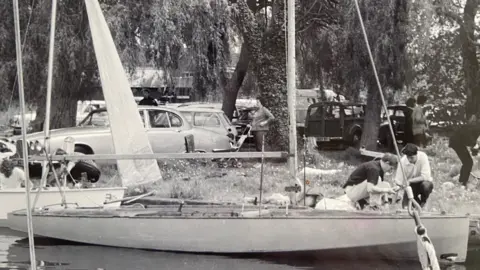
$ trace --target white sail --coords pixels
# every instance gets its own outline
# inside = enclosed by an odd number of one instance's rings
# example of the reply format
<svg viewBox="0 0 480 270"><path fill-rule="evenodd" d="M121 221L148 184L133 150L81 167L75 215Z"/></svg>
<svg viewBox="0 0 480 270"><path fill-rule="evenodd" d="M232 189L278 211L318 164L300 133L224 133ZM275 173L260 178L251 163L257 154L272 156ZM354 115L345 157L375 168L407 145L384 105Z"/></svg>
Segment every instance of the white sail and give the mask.
<svg viewBox="0 0 480 270"><path fill-rule="evenodd" d="M86 7L98 66L109 119L115 152L117 154L148 154L153 152L140 116L125 72L106 21L101 10L98 0L85 0ZM118 160L117 162L119 171L123 186L129 186L153 182L161 179L161 173L156 160Z"/></svg>

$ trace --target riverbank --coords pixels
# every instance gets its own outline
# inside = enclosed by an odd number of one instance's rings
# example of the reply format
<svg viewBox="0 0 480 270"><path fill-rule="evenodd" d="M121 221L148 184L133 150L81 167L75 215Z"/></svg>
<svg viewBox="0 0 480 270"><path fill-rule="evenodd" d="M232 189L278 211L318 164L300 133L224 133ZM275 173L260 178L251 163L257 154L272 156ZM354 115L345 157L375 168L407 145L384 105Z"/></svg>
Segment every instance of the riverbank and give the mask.
<svg viewBox="0 0 480 270"><path fill-rule="evenodd" d="M240 203L259 197L261 168L259 161L243 161L243 168L220 168L216 163L209 160L174 160L174 161L160 161L163 179L145 188L149 190L155 190L157 195L164 198L174 198L196 200L203 200L215 202ZM444 211L448 213L473 213L480 214L480 193L478 189L479 181L471 177L468 189L462 189L458 183L458 176L460 169L460 163L454 151L448 147L448 140L442 136L433 139L433 143L424 150L429 157L434 184L434 190L426 206L427 211ZM342 151L315 151L307 157L307 167L325 170L325 174L316 175L308 174L306 179L309 184L307 190L315 188L315 193L319 193L329 198L334 198L343 194L341 186L356 166L365 160L360 157L357 152L349 149ZM294 185L298 182L290 174L286 163L269 161L264 165L263 190L263 199L267 198L273 194L292 195L285 191L285 187ZM99 185L120 185L120 180L112 167L102 167L103 174ZM298 179L303 183L303 158L299 154L299 170L297 174ZM143 191L129 189L128 195L138 193ZM476 164L474 169L479 169Z"/></svg>

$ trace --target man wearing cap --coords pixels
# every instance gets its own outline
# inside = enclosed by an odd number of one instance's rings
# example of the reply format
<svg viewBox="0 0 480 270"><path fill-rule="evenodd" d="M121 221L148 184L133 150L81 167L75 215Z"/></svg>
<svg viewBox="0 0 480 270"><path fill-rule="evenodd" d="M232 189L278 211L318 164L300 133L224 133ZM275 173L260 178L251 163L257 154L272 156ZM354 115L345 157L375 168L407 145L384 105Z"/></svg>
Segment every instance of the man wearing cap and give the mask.
<svg viewBox="0 0 480 270"><path fill-rule="evenodd" d="M395 155L387 153L379 160L375 160L363 163L353 171L346 182L343 187L348 198L354 203L359 203L360 208L363 208L367 202L366 199L370 198L371 195L376 194L396 194L397 188L392 188L389 183L384 181L384 174L391 171L396 168L398 161L397 157Z"/></svg>
<svg viewBox="0 0 480 270"><path fill-rule="evenodd" d="M150 96L150 93L148 89L143 89L143 93L144 97L139 103L139 105L154 106L158 106L158 105L157 101Z"/></svg>
<svg viewBox="0 0 480 270"><path fill-rule="evenodd" d="M414 199L423 208L433 190L433 185L431 173L431 169L427 154L418 150L418 147L412 143L408 143L402 150L403 155L399 162L403 168L408 185L412 188ZM395 183L402 187L405 183L403 175L402 168L398 166L395 177ZM408 206L408 198L406 192L404 192L402 204L402 208Z"/></svg>

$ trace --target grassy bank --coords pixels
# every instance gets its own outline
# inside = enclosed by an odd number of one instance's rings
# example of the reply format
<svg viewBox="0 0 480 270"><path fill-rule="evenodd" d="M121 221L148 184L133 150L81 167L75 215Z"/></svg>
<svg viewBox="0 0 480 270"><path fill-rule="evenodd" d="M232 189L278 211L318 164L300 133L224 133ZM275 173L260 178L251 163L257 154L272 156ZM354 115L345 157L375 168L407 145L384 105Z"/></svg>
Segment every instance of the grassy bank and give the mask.
<svg viewBox="0 0 480 270"><path fill-rule="evenodd" d="M161 162L163 181L159 181L148 188L156 190L158 195L169 198L199 199L212 201L233 202L241 202L248 198L259 197L261 167L258 161L244 161L243 168L219 168L216 163L209 161L196 161L180 160L180 161ZM429 156L435 187L426 207L428 210L464 213L480 213L480 205L476 202L480 201L480 193L477 188L478 181L471 177L468 191L463 189L458 184L458 176L460 168L460 163L454 151L448 147L448 141L441 136L433 139L433 143L424 150ZM350 150L344 151L317 151L307 157L307 167L329 170L336 169L336 173L320 176L306 176L309 183L307 189L315 187L317 191L332 199L343 194L341 186L353 169L362 162L357 152ZM290 175L286 163L268 161L265 165L263 182L264 198L276 193L289 196L284 190L286 186L291 186L296 183L295 178ZM115 171L112 167L102 167L103 173L100 185L120 185L120 180ZM303 174L300 169L297 177L303 182ZM299 167L303 168L303 160L299 159ZM450 181L453 185L445 184Z"/></svg>

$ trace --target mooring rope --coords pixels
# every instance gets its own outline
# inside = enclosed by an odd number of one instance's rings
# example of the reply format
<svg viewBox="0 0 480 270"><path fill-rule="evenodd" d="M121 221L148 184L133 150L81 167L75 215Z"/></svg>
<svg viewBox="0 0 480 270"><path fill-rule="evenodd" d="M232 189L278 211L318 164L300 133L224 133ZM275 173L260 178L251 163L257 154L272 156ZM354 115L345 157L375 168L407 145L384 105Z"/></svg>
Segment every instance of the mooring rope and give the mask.
<svg viewBox="0 0 480 270"><path fill-rule="evenodd" d="M414 199L412 189L408 183L406 176L405 171L401 162L399 162L400 168L401 168L404 182L403 188L407 194L409 202L408 205L408 212L414 220L416 224L415 231L417 235L417 249L422 269L431 269L435 270L440 269L433 244L426 233L426 229L422 224L418 213L421 212L421 207ZM378 87L382 102L382 104L387 116L389 128L393 139L393 142L398 158L401 158L390 118L383 93L380 81L377 72L364 24L359 5L358 0L354 0L362 31L373 70Z"/></svg>

